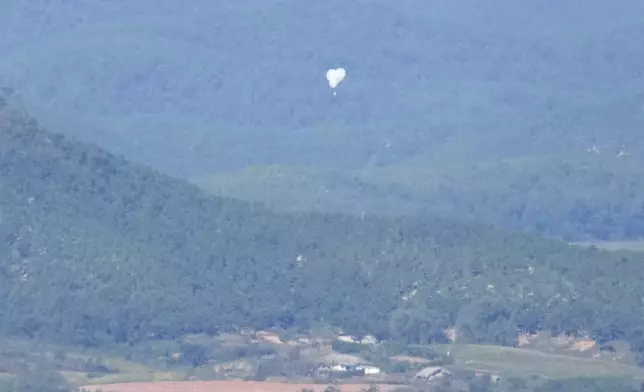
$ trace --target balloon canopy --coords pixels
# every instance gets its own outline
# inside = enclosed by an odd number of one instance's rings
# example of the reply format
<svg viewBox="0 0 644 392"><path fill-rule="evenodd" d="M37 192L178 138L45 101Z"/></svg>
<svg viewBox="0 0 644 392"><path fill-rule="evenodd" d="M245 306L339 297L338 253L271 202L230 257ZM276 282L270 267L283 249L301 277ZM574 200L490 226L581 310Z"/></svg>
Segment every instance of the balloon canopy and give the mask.
<svg viewBox="0 0 644 392"><path fill-rule="evenodd" d="M335 88L345 79L346 75L346 70L343 68L338 68L336 69L329 69L326 74L326 78L327 78L330 88Z"/></svg>

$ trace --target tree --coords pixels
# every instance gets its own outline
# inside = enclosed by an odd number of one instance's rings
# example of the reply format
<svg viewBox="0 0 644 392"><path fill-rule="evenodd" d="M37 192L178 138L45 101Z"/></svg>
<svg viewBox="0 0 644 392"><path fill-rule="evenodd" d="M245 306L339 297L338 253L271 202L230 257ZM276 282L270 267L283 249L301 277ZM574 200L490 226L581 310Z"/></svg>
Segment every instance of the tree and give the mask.
<svg viewBox="0 0 644 392"><path fill-rule="evenodd" d="M342 392L338 383L334 383L325 387L324 392Z"/></svg>
<svg viewBox="0 0 644 392"><path fill-rule="evenodd" d="M53 370L39 361L39 363L32 367L22 369L18 374L13 386L13 392L72 392L72 388L65 378L57 372Z"/></svg>
<svg viewBox="0 0 644 392"><path fill-rule="evenodd" d="M188 343L182 343L180 351L181 351L181 361L194 367L198 367L203 365L208 362L208 358L206 350L204 347L198 344Z"/></svg>
<svg viewBox="0 0 644 392"><path fill-rule="evenodd" d="M377 384L373 383L370 383L369 387L361 389L361 392L380 392L380 388Z"/></svg>
<svg viewBox="0 0 644 392"><path fill-rule="evenodd" d="M491 392L493 389L493 384L491 378L491 376L487 374L482 376L474 378L468 382L470 392Z"/></svg>

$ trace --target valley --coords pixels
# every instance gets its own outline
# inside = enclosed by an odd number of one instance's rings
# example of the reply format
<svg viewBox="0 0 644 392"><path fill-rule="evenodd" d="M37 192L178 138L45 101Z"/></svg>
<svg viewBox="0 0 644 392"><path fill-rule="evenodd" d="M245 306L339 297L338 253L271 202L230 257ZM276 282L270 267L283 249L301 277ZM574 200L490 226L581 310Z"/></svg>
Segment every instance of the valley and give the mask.
<svg viewBox="0 0 644 392"><path fill-rule="evenodd" d="M170 0L106 1L31 0L0 2L0 392L267 391L324 392L636 392L644 386L644 138L644 51L644 3L629 1L554 2L497 0L474 6L449 0L280 2L195 1L181 5ZM330 89L324 73L340 67L346 72L342 83Z"/></svg>

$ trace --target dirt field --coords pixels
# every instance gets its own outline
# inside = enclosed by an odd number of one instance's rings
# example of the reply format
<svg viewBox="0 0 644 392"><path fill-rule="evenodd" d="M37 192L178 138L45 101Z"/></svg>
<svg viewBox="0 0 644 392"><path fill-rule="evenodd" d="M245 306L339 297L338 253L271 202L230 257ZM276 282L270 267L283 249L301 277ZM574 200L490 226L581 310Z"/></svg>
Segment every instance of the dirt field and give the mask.
<svg viewBox="0 0 644 392"><path fill-rule="evenodd" d="M432 362L426 358L410 356L404 356L400 355L398 356L393 356L389 358L390 360L398 362L405 362L417 364L424 364Z"/></svg>
<svg viewBox="0 0 644 392"><path fill-rule="evenodd" d="M167 382L129 383L102 385L96 385L83 387L89 391L95 391L100 390L104 392L300 392L305 388L310 388L317 392L323 391L326 386L322 384L298 384L292 383L240 381L226 380L228 381L201 381ZM358 392L362 389L368 388L368 384L345 384L341 385L341 392ZM391 391L401 386L393 385L380 385L380 392L386 392Z"/></svg>

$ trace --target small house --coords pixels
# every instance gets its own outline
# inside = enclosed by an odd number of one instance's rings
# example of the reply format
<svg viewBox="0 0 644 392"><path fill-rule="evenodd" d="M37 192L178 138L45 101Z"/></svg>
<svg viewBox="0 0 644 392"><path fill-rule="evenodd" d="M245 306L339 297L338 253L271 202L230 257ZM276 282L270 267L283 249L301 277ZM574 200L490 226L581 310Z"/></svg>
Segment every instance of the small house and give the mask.
<svg viewBox="0 0 644 392"><path fill-rule="evenodd" d="M380 374L380 368L376 367L377 366L364 365L360 365L356 367L356 370L364 373L364 375L376 375Z"/></svg>
<svg viewBox="0 0 644 392"><path fill-rule="evenodd" d="M340 335L342 336L338 336L337 340L349 343L357 343L357 341L354 337L347 335Z"/></svg>
<svg viewBox="0 0 644 392"><path fill-rule="evenodd" d="M360 343L367 345L371 345L379 343L376 337L372 335L366 335L361 339Z"/></svg>
<svg viewBox="0 0 644 392"><path fill-rule="evenodd" d="M348 369L346 365L340 364L336 364L331 367L331 371L334 372L346 372Z"/></svg>
<svg viewBox="0 0 644 392"><path fill-rule="evenodd" d="M285 342L282 342L278 334L272 332L262 331L258 331L255 335L258 340L267 342L275 344L282 344Z"/></svg>
<svg viewBox="0 0 644 392"><path fill-rule="evenodd" d="M434 366L432 367L427 367L418 372L414 377L417 379L423 379L429 381L433 381L440 378L449 376L452 374L445 369L441 367Z"/></svg>

